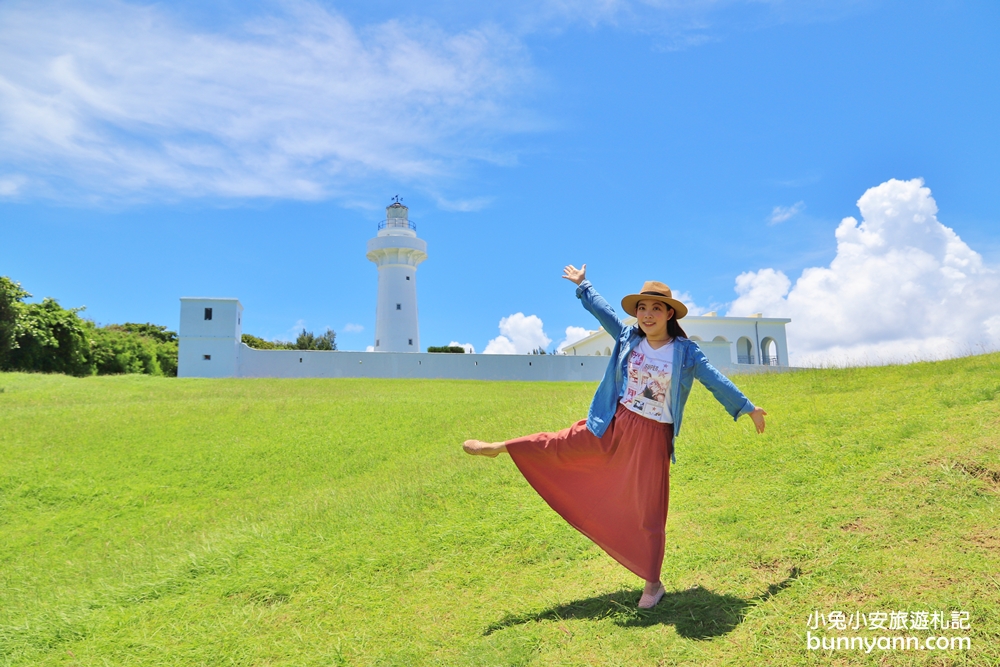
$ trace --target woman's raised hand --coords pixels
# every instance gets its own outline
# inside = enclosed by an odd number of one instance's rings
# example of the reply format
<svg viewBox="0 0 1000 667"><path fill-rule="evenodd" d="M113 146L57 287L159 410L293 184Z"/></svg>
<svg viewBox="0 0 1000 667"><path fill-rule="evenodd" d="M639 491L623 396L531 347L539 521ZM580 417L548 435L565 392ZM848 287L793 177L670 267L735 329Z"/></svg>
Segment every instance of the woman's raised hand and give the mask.
<svg viewBox="0 0 1000 667"><path fill-rule="evenodd" d="M564 272L562 277L573 282L578 285L585 279L586 265L584 263L580 269L578 269L572 265L564 266Z"/></svg>

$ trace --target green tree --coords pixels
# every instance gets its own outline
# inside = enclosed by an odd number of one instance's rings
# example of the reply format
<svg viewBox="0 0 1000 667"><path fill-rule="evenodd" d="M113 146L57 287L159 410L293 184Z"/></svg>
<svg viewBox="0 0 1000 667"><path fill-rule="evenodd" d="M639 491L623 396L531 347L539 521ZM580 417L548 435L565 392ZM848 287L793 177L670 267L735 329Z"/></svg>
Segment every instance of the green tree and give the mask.
<svg viewBox="0 0 1000 667"><path fill-rule="evenodd" d="M23 302L30 294L17 283L6 277L0 277L0 370L15 370L41 372L57 372L77 375L131 373L177 376L178 339L176 333L161 325L129 323L100 327L78 315L84 308L64 309L53 298L46 298L40 303L27 304Z"/></svg>
<svg viewBox="0 0 1000 667"><path fill-rule="evenodd" d="M249 347L256 349L268 350L277 349L297 349L293 343L278 341L268 341L252 335L243 333L240 340Z"/></svg>
<svg viewBox="0 0 1000 667"><path fill-rule="evenodd" d="M336 341L336 334L332 329L328 328L325 332L318 336L303 329L298 336L295 342L295 349L304 350L337 350Z"/></svg>
<svg viewBox="0 0 1000 667"><path fill-rule="evenodd" d="M20 284L5 276L0 276L0 371L8 368L8 361L9 353L18 346L17 340L20 315L23 305L23 300L31 296Z"/></svg>
<svg viewBox="0 0 1000 667"><path fill-rule="evenodd" d="M84 308L63 309L55 299L47 297L41 303L19 304L14 347L7 354L6 367L11 370L54 372L76 375L87 375L91 373L90 347L85 322L78 314Z"/></svg>

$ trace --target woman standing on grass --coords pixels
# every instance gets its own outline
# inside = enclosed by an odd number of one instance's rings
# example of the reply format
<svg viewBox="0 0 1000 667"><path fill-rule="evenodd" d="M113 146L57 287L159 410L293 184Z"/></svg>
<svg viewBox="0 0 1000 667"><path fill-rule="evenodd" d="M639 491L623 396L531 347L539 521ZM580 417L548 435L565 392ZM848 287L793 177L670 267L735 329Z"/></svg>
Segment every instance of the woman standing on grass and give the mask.
<svg viewBox="0 0 1000 667"><path fill-rule="evenodd" d="M654 607L666 592L660 580L665 543L665 526L669 494L669 466L674 457L674 437L680 430L684 404L696 377L735 419L749 413L759 434L764 431L766 411L753 405L732 383L709 363L700 348L688 339L677 321L687 314L687 306L672 297L669 287L653 280L645 283L640 293L622 298L622 310L638 319L637 324L626 326L585 277L586 263L579 270L571 265L564 268L563 277L577 284L576 295L616 342L606 373L595 394L587 419L557 433L540 433L498 443L469 440L462 445L467 453L492 457L507 451L530 484L557 513L647 584L637 606L646 609Z"/></svg>

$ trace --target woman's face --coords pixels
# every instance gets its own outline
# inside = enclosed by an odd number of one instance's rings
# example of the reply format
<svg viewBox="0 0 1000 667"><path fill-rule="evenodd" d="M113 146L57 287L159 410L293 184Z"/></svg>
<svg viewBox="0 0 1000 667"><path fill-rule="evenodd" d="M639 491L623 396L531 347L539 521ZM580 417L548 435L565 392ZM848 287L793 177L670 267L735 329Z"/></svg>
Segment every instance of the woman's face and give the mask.
<svg viewBox="0 0 1000 667"><path fill-rule="evenodd" d="M637 302L636 314L640 327L647 337L655 340L667 337L666 329L668 320L674 315L674 310L661 301L644 299Z"/></svg>

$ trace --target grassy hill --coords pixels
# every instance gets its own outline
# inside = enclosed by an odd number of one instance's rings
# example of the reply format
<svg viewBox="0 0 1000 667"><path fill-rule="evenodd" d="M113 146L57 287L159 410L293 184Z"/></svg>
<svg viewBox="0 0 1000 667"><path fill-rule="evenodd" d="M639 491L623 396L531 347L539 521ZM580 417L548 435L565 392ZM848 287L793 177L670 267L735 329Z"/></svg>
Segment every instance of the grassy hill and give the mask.
<svg viewBox="0 0 1000 667"><path fill-rule="evenodd" d="M89 377L0 374L0 665L754 665L997 665L1000 658L1000 354L935 363L737 377L741 389L769 412L767 433L757 437L748 419L734 423L700 386L692 394L673 472L663 579L669 594L652 613L634 608L642 583L565 524L534 494L507 457L491 460L465 456L459 444L468 437L496 440L563 427L584 416L595 385L582 383L495 383L395 380L184 380L139 376ZM805 637L811 612L968 611L970 631L811 631L814 635L969 636L970 650L808 650Z"/></svg>

